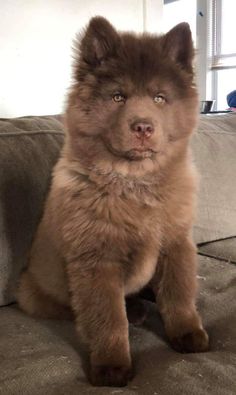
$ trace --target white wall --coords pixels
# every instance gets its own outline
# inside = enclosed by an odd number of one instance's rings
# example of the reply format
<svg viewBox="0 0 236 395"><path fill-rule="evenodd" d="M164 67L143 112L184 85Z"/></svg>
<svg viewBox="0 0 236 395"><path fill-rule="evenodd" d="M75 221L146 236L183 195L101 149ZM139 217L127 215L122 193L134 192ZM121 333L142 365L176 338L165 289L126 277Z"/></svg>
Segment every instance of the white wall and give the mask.
<svg viewBox="0 0 236 395"><path fill-rule="evenodd" d="M106 17L120 30L149 31L161 32L161 17L163 0L34 0L9 0L0 2L0 117L10 117L28 115L42 115L59 113L63 112L66 89L70 83L71 48L72 40L76 32L86 25L90 17L97 15L102 15Z"/></svg>
<svg viewBox="0 0 236 395"><path fill-rule="evenodd" d="M212 90L211 81L212 74L209 70L209 59L210 53L209 49L210 41L209 43L210 35L209 25L210 17L210 2L207 0L197 0L197 5L198 9L197 16L197 66L196 70L197 74L197 81L199 93L199 100L212 100L211 94Z"/></svg>

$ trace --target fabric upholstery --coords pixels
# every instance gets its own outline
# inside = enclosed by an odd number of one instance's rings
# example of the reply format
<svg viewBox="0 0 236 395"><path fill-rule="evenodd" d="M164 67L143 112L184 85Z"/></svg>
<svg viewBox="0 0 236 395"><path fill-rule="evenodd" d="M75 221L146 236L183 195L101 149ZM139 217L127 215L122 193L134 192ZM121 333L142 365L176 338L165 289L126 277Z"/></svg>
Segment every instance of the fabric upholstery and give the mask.
<svg viewBox="0 0 236 395"><path fill-rule="evenodd" d="M200 253L207 256L218 258L224 261L230 262L236 264L236 237L233 237L228 239L218 240L214 242L207 243L200 246L199 247L199 253Z"/></svg>
<svg viewBox="0 0 236 395"><path fill-rule="evenodd" d="M196 243L200 243L228 237L232 236L236 236L236 142L236 113L221 115L202 115L200 119L198 130L194 135L192 141L192 145L194 160L199 171L200 175L200 185L198 201L198 211L194 231L194 235Z"/></svg>
<svg viewBox="0 0 236 395"><path fill-rule="evenodd" d="M228 263L205 257L199 257L200 269L199 275L200 289L198 307L210 336L210 351L206 353L194 354L179 354L170 348L163 335L163 328L154 306L150 303L147 323L141 328L130 326L130 335L132 354L135 366L136 374L134 380L125 388L99 388L91 387L86 380L83 368L86 364L86 355L77 338L73 322L34 319L22 314L15 305L0 308L0 354L1 358L0 381L0 394L7 395L16 395L20 394L29 395L77 395L90 394L103 395L109 394L118 395L225 395L232 395L236 393L236 302L236 266Z"/></svg>
<svg viewBox="0 0 236 395"><path fill-rule="evenodd" d="M57 159L63 140L63 125L59 120L53 117L25 117L14 119L0 119L0 305L7 304L14 300L14 293L19 273L27 261L27 256L33 236L43 208L43 204L50 180L50 175L51 169Z"/></svg>
<svg viewBox="0 0 236 395"><path fill-rule="evenodd" d="M63 126L60 117L47 117L27 117L12 119L0 119L0 306L15 301L14 294L19 274L26 262L33 236L42 213L45 197L49 186L52 167L57 160L64 137ZM236 235L236 185L235 181L236 167L236 113L217 116L201 115L198 129L193 138L192 144L194 159L201 175L198 211L194 233L195 242L201 243Z"/></svg>

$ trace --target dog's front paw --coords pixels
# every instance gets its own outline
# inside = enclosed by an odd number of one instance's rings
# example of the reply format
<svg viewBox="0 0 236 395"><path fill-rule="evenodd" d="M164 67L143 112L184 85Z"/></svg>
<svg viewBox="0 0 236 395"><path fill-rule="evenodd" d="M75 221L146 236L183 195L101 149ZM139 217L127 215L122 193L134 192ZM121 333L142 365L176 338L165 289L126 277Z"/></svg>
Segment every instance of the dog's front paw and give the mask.
<svg viewBox="0 0 236 395"><path fill-rule="evenodd" d="M92 385L97 386L103 386L122 387L127 385L128 381L132 379L133 375L132 369L130 367L124 366L92 366L90 372L90 374L89 378Z"/></svg>
<svg viewBox="0 0 236 395"><path fill-rule="evenodd" d="M203 352L208 351L209 347L209 338L207 332L203 329L197 329L182 336L181 336L171 339L171 344L174 349L179 352L186 353Z"/></svg>

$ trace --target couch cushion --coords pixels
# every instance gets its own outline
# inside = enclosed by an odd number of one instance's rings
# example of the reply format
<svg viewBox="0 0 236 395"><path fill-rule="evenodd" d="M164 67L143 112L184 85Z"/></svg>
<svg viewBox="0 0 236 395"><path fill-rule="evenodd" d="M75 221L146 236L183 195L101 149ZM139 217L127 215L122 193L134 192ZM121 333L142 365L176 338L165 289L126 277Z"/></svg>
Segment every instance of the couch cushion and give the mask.
<svg viewBox="0 0 236 395"><path fill-rule="evenodd" d="M27 261L27 257L32 239L34 233L42 211L43 203L50 180L51 169L57 159L63 140L63 126L57 117L26 117L15 119L0 119L0 239L0 305L11 303L14 299L14 291L16 287L16 282L20 271Z"/></svg>
<svg viewBox="0 0 236 395"><path fill-rule="evenodd" d="M193 136L192 145L193 152L196 165L200 173L200 184L198 210L196 224L194 228L194 236L197 243L207 242L236 235L236 151L236 113L230 113L222 115L202 115L200 119L198 130Z"/></svg>
<svg viewBox="0 0 236 395"><path fill-rule="evenodd" d="M63 126L59 118L50 117L26 117L14 119L0 119L0 259L0 305L14 301L14 293L19 273L27 261L27 257L34 232L42 212L44 199L49 186L51 170L58 157L63 140ZM236 185L235 181L236 167L236 113L217 116L202 115L200 121L198 129L193 138L192 144L195 161L201 175L199 198L199 207L196 225L194 229L194 236L197 243L201 243L236 235Z"/></svg>
<svg viewBox="0 0 236 395"><path fill-rule="evenodd" d="M172 350L164 339L162 325L157 315L154 305L148 303L149 309L148 319L144 327L136 328L130 325L130 334L132 354L135 365L136 374L134 379L127 388L118 389L106 388L93 388L87 382L83 369L85 357L76 335L73 323L64 321L36 320L25 315L14 306L0 308L0 352L1 358L0 381L0 394L16 395L20 394L31 395L36 395L94 394L99 395L114 394L133 395L137 394L154 395L190 395L231 395L236 393L236 302L236 266L231 264L200 256L200 270L199 274L200 290L198 306L203 318L204 324L209 332L211 349L208 353L192 354L180 354Z"/></svg>
<svg viewBox="0 0 236 395"><path fill-rule="evenodd" d="M217 240L213 242L203 244L198 246L199 253L200 253L207 256L218 258L224 261L230 262L236 264L236 236L231 238L221 240Z"/></svg>

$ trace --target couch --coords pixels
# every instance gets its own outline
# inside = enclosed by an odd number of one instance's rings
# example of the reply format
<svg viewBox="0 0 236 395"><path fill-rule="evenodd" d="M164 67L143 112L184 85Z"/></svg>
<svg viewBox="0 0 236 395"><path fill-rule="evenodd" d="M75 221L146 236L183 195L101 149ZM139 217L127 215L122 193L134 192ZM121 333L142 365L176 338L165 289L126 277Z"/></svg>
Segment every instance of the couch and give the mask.
<svg viewBox="0 0 236 395"><path fill-rule="evenodd" d="M32 238L43 210L43 204L50 182L51 170L57 159L64 139L63 121L60 116L28 117L12 119L0 119L0 333L0 395L22 394L27 395L107 394L180 395L236 395L236 136L236 113L220 115L201 115L199 124L192 140L194 159L201 174L198 211L194 233L199 255L199 290L198 307L210 336L210 352L198 354L180 354L171 349L166 340L161 321L154 304L150 302L145 302L148 310L147 320L143 326L137 327L130 325L130 338L132 354L136 373L135 377L126 388L96 388L89 385L84 372L86 356L75 331L73 322L35 319L26 315L20 311L15 302L15 292L19 275L26 262Z"/></svg>

